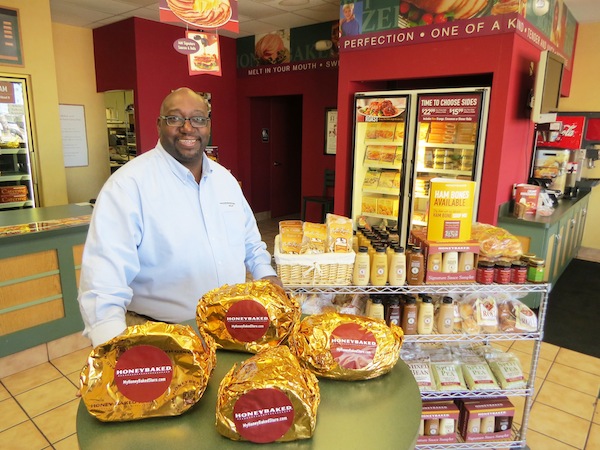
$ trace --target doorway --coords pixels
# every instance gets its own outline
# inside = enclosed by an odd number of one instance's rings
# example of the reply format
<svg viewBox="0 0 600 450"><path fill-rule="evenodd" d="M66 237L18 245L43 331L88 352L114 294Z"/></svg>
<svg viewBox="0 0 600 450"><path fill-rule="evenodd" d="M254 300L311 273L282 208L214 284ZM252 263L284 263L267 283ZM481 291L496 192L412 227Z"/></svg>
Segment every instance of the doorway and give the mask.
<svg viewBox="0 0 600 450"><path fill-rule="evenodd" d="M270 212L270 217L275 218L299 213L301 205L301 173L302 151L302 96L298 95L286 96L251 98L251 131L252 135L251 144L252 189L251 202L255 213Z"/></svg>

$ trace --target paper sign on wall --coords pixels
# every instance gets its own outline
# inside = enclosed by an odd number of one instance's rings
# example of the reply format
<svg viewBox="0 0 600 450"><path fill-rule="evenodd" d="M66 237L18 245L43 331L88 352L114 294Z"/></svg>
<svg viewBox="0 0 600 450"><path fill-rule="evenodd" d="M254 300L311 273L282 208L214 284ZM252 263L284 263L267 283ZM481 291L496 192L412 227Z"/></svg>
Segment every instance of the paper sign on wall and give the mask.
<svg viewBox="0 0 600 450"><path fill-rule="evenodd" d="M189 40L193 40L199 43L198 49L196 52L188 54L188 64L190 76L194 75L205 74L221 76L221 62L219 48L219 38L217 34L196 32L192 31L187 31L186 36Z"/></svg>
<svg viewBox="0 0 600 450"><path fill-rule="evenodd" d="M77 167L88 166L88 150L86 134L85 113L83 105L64 105L59 105L61 129L64 163L65 167Z"/></svg>

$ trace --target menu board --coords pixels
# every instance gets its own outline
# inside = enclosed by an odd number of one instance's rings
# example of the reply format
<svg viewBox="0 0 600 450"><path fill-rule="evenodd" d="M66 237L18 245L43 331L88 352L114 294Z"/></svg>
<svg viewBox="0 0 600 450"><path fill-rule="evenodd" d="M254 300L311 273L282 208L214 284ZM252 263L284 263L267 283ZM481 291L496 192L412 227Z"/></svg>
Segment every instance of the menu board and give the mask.
<svg viewBox="0 0 600 450"><path fill-rule="evenodd" d="M6 64L22 66L23 62L21 47L21 41L18 14L17 10L10 9L2 7L0 10L0 20L2 23L2 32L0 36L0 64Z"/></svg>

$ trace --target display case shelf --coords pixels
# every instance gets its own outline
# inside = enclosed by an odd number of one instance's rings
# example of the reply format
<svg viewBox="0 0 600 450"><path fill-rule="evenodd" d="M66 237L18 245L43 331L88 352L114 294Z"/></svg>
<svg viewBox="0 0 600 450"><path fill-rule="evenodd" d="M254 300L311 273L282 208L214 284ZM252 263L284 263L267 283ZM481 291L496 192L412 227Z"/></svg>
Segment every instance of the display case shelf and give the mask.
<svg viewBox="0 0 600 450"><path fill-rule="evenodd" d="M32 207L33 205L33 201L31 200L26 200L28 201L18 202L0 203L0 210L7 209L19 208Z"/></svg>
<svg viewBox="0 0 600 450"><path fill-rule="evenodd" d="M438 148L461 149L465 149L474 150L476 145L472 144L468 144L446 143L441 143L423 142L419 142L419 146L427 148Z"/></svg>
<svg viewBox="0 0 600 450"><path fill-rule="evenodd" d="M31 175L22 173L20 172L0 172L0 181L30 181L31 179Z"/></svg>
<svg viewBox="0 0 600 450"><path fill-rule="evenodd" d="M466 176L470 177L472 174L472 170L468 170L444 169L424 168L420 168L416 170L417 174L422 173L429 173L449 175Z"/></svg>

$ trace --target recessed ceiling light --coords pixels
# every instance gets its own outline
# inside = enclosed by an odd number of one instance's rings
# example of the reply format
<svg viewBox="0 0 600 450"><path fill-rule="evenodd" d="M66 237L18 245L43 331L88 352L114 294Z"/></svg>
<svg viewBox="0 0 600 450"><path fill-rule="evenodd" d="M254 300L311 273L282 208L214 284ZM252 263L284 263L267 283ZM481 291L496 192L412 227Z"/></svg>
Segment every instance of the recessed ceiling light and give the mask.
<svg viewBox="0 0 600 450"><path fill-rule="evenodd" d="M299 6L304 5L309 3L309 0L281 0L279 3L280 5L285 6Z"/></svg>

